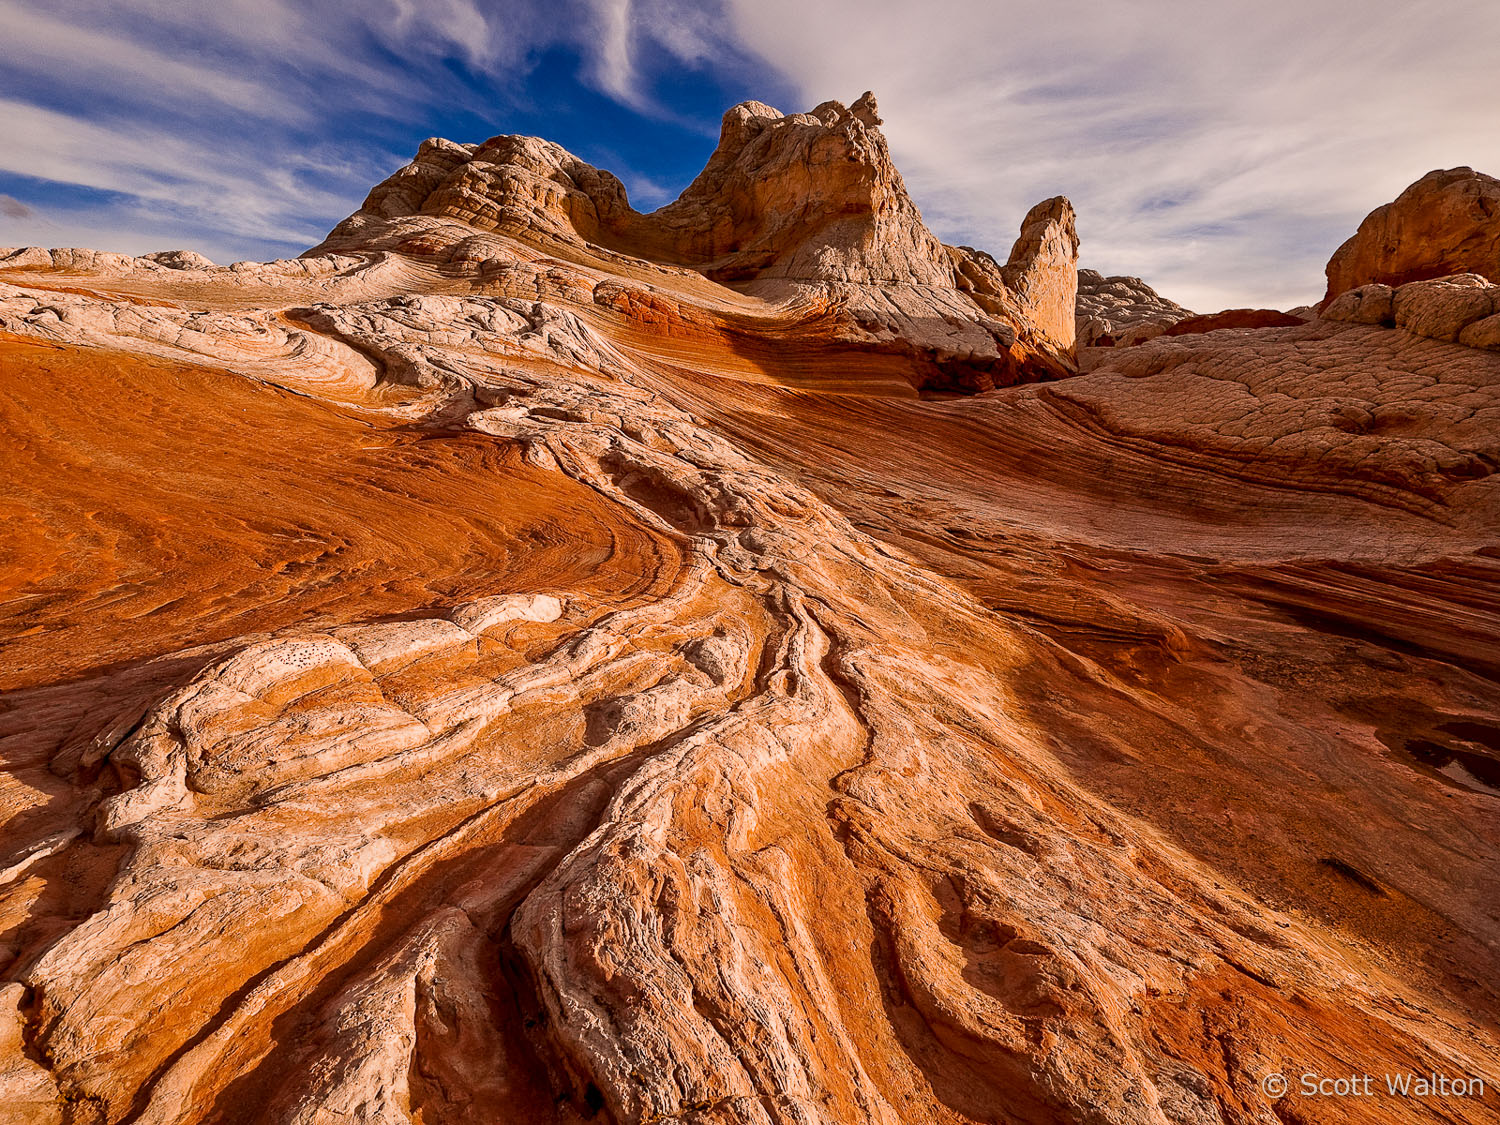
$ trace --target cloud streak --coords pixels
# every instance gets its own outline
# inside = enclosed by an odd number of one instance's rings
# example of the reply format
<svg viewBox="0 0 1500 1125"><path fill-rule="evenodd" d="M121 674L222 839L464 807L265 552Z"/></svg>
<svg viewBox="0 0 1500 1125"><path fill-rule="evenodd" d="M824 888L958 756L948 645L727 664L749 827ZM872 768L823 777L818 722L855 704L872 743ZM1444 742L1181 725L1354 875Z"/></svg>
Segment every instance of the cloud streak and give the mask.
<svg viewBox="0 0 1500 1125"><path fill-rule="evenodd" d="M43 8L17 0L0 0L0 187L46 217L0 212L0 245L47 237L133 252L159 247L161 237L239 257L291 253L313 242L359 203L369 187L405 161L423 136L441 133L478 141L520 118L541 132L568 123L572 141L598 152L626 153L624 173L649 203L669 197L644 141L621 145L622 114L627 136L663 123L700 144L716 131L717 116L655 94L656 83L714 67L745 70L749 57L718 34L725 24L714 7L682 0L556 0L548 4L491 0L374 0L352 5L335 0L217 0L212 4L184 4L177 0L57 0ZM599 94L622 108L614 115L600 113L591 137L587 121ZM54 198L46 184L67 185L63 200ZM545 62L546 80L531 81Z"/></svg>

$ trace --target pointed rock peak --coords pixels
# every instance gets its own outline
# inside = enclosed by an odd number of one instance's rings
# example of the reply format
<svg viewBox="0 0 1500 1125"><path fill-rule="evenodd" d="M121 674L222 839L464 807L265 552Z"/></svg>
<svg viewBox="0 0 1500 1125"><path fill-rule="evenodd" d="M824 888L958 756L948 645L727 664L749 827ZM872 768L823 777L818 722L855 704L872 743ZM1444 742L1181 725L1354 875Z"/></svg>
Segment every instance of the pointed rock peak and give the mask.
<svg viewBox="0 0 1500 1125"><path fill-rule="evenodd" d="M1078 280L1079 240L1076 229L1074 207L1065 196L1056 196L1037 204L1027 214L1002 274L1006 285L1020 302L1025 314L1040 335L1066 349L1074 347Z"/></svg>
<svg viewBox="0 0 1500 1125"><path fill-rule="evenodd" d="M1077 264L1079 241L1076 229L1076 212L1066 196L1055 196L1035 205L1024 218L1019 237L1012 250L1007 265L1008 269L1031 270L1065 262Z"/></svg>
<svg viewBox="0 0 1500 1125"><path fill-rule="evenodd" d="M765 279L951 285L951 271L939 240L926 228L893 163L878 124L873 95L866 93L851 107L829 100L807 113L783 115L759 102L742 103L726 113L720 142L703 171L678 200L649 217L678 235L677 259L721 280Z"/></svg>
<svg viewBox="0 0 1500 1125"><path fill-rule="evenodd" d="M1028 212L1006 264L1002 267L989 253L967 246L948 248L957 287L985 313L1016 328L1020 340L1032 354L1028 362L1040 373L1055 375L1071 371L1075 356L1075 304L1078 288L1078 240L1073 207L1067 198L1058 195L1037 205Z"/></svg>
<svg viewBox="0 0 1500 1125"><path fill-rule="evenodd" d="M867 91L849 108L853 116L869 127L878 127L883 123L878 113L878 109L874 93Z"/></svg>

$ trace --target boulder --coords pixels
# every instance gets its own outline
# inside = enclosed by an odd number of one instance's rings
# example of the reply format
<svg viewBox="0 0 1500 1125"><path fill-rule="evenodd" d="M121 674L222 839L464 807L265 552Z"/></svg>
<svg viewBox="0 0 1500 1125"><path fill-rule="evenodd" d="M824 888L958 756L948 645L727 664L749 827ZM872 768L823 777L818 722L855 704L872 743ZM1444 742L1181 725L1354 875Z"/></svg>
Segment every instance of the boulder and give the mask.
<svg viewBox="0 0 1500 1125"><path fill-rule="evenodd" d="M1323 310L1321 319L1399 328L1416 335L1482 349L1500 349L1500 288L1478 274L1459 274L1435 279L1413 282L1395 288L1375 282L1342 293Z"/></svg>
<svg viewBox="0 0 1500 1125"><path fill-rule="evenodd" d="M1462 273L1474 273L1500 283L1500 180L1467 167L1431 171L1406 189L1393 202L1377 208L1364 219L1357 232L1336 251L1326 266L1327 286L1324 307L1346 290L1374 282L1392 286Z"/></svg>
<svg viewBox="0 0 1500 1125"><path fill-rule="evenodd" d="M1396 289L1394 300L1394 317L1396 326L1418 335L1445 341L1457 341L1466 328L1500 311L1500 287L1475 274L1459 274L1450 277L1411 283Z"/></svg>
<svg viewBox="0 0 1500 1125"><path fill-rule="evenodd" d="M1345 291L1328 304L1320 313L1324 319L1366 324L1394 325L1394 290L1388 285L1380 283L1371 283Z"/></svg>

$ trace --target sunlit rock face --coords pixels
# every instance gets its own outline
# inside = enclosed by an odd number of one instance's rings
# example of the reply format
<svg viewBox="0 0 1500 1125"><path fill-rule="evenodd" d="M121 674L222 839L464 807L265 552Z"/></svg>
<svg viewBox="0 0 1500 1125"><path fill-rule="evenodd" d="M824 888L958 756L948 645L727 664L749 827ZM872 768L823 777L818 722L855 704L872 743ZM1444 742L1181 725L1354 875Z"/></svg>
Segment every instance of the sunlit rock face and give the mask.
<svg viewBox="0 0 1500 1125"><path fill-rule="evenodd" d="M1500 180L1465 167L1430 172L1407 188L1396 200L1375 210L1363 220L1357 232L1337 250L1328 263L1325 305L1356 286L1374 283L1394 286L1456 274L1473 273L1500 284Z"/></svg>
<svg viewBox="0 0 1500 1125"><path fill-rule="evenodd" d="M785 118L754 102L729 111L719 152L678 203L638 216L614 179L533 138L428 145L315 251L296 261L216 267L191 253L0 252L0 367L6 533L1 580L0 1120L20 1122L1065 1123L1490 1122L1491 1099L1280 1097L1267 1075L1438 1074L1500 1085L1500 477L1500 355L1467 339L1485 279L1366 294L1349 315L1275 324L1239 315L1109 350L1072 375L1076 235L1065 199L1034 208L1008 261L935 242L904 195L867 98Z"/></svg>
<svg viewBox="0 0 1500 1125"><path fill-rule="evenodd" d="M1404 191L1395 202L1376 209L1362 222L1358 233L1338 249L1328 266L1329 289L1319 315L1327 320L1392 327L1419 336L1491 351L1500 351L1500 247L1500 181L1465 168L1430 173Z"/></svg>

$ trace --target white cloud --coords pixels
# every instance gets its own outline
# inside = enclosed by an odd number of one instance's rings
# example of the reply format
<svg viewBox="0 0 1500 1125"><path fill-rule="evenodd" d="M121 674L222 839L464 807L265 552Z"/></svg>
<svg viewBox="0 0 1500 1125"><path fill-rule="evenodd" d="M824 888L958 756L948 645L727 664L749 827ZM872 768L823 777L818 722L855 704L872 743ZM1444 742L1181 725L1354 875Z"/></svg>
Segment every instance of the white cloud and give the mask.
<svg viewBox="0 0 1500 1125"><path fill-rule="evenodd" d="M1309 0L1222 3L941 0L919 5L889 0L733 0L735 34L798 85L808 106L832 96L848 101L869 87L878 95L892 150L914 196L937 232L1005 253L1027 206L1050 194L1067 193L1079 209L1085 264L1110 272L1141 274L1171 297L1206 310L1233 304L1297 304L1321 295L1323 262L1363 215L1431 168L1467 164L1500 172L1500 129L1495 128L1495 75L1500 65L1500 6L1488 0L1338 2Z"/></svg>
<svg viewBox="0 0 1500 1125"><path fill-rule="evenodd" d="M583 0L583 15L570 40L586 58L584 77L597 90L644 115L696 130L698 125L651 95L645 58L659 68L664 58L668 67L710 65L726 73L744 65L743 58L730 37L719 0Z"/></svg>
<svg viewBox="0 0 1500 1125"><path fill-rule="evenodd" d="M44 223L0 215L0 243L47 235L76 245L113 231L103 249L135 250L139 233L169 230L174 216L183 240L208 238L238 255L282 251L292 244L310 245L357 205L369 187L405 161L410 152L382 152L368 138L371 132L397 133L433 116L491 116L497 107L449 65L455 60L488 77L513 104L543 111L523 83L540 54L559 45L579 53L582 79L620 103L656 119L699 128L653 100L649 86L663 61L697 63L735 51L715 35L713 12L690 0L555 0L549 4L479 0L218 0L208 5L175 0L55 0L44 8L17 0L0 0L0 71L10 79L0 100L0 171L116 194L90 202L73 197ZM651 202L667 195L647 175L626 171L639 196ZM365 131L363 140L340 141L346 125Z"/></svg>
<svg viewBox="0 0 1500 1125"><path fill-rule="evenodd" d="M226 148L207 148L160 128L104 126L14 100L0 99L0 170L130 197L134 208L192 217L195 226L209 225L224 234L275 242L312 242L322 236L308 219L342 206L342 196L311 185L308 177L299 176L296 159L267 160L259 154Z"/></svg>
<svg viewBox="0 0 1500 1125"><path fill-rule="evenodd" d="M0 0L0 21L5 25L8 42L5 51L12 68L29 70L84 70L92 80L114 84L127 82L138 91L146 90L162 98L208 100L259 116L304 117L307 109L286 97L284 92L213 66L185 61L143 44L119 36L56 19L35 10L35 6Z"/></svg>
<svg viewBox="0 0 1500 1125"><path fill-rule="evenodd" d="M111 194L90 200L73 192L55 206L42 201L46 219L0 216L0 243L16 244L33 239L127 251L139 250L143 241L215 248L215 256L279 253L313 244L377 182L410 156L382 151L367 139L344 142L343 124L418 118L431 106L459 107L474 96L438 63L455 54L478 66L508 66L536 45L509 20L503 34L471 0L385 0L358 5L277 0L227 0L190 5L171 0L59 0L45 11L10 0L0 0L0 65L11 77L9 98L0 97L0 171ZM401 66L381 57L377 43L407 61Z"/></svg>
<svg viewBox="0 0 1500 1125"><path fill-rule="evenodd" d="M631 0L594 0L593 6L597 29L593 64L590 71L596 85L603 91L625 104L638 104L642 101L632 51Z"/></svg>

